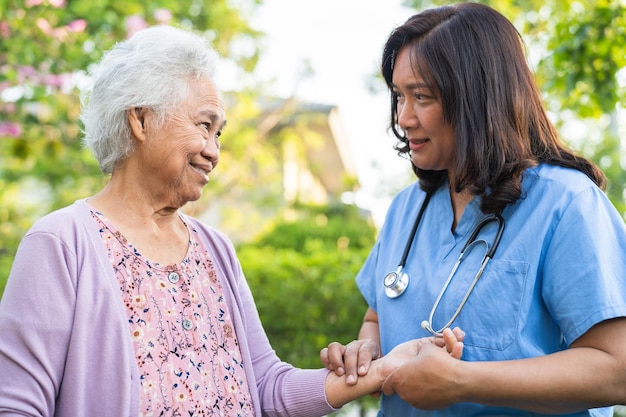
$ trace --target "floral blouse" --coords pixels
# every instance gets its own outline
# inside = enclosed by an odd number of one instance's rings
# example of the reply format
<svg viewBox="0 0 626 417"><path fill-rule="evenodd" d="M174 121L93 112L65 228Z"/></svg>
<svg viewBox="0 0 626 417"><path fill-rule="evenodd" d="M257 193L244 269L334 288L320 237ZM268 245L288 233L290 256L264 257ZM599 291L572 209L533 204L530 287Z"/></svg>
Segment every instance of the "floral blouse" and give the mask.
<svg viewBox="0 0 626 417"><path fill-rule="evenodd" d="M254 411L238 344L221 286L208 253L195 231L186 224L190 238L188 253L180 264L160 265L142 256L102 214L92 209L92 216L96 221L120 286L121 294L128 315L129 331L133 340L142 388L140 409L143 416L254 416Z"/></svg>

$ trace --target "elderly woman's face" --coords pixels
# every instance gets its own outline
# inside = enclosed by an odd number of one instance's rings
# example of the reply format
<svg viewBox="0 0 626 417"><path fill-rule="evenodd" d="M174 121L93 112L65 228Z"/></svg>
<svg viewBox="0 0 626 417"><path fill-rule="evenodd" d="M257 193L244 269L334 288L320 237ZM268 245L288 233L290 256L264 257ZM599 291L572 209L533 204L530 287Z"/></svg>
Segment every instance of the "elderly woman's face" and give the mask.
<svg viewBox="0 0 626 417"><path fill-rule="evenodd" d="M437 92L430 88L416 71L411 58L409 47L401 48L397 56L392 76L393 91L398 97L397 113L399 126L405 132L411 152L411 158L414 165L421 169L428 170L443 170L452 168L456 147L454 136L454 127L444 119L442 105Z"/></svg>
<svg viewBox="0 0 626 417"><path fill-rule="evenodd" d="M174 114L169 117L161 129L146 129L147 137L146 145L141 157L146 169L146 174L151 176L153 181L150 188L157 199L163 200L175 207L179 207L190 201L200 198L203 188L209 180L209 174L217 165L219 158L219 137L225 124L224 104L221 95L212 80L206 78L191 82L188 96Z"/></svg>

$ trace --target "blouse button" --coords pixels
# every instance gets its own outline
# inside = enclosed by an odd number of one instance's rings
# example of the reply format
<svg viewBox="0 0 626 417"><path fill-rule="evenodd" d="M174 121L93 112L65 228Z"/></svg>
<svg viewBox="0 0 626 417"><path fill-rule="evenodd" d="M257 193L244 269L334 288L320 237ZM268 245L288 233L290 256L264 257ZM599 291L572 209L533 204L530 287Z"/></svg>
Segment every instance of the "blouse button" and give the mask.
<svg viewBox="0 0 626 417"><path fill-rule="evenodd" d="M186 330L190 330L193 326L192 320L184 319L182 323L183 328Z"/></svg>
<svg viewBox="0 0 626 417"><path fill-rule="evenodd" d="M179 275L175 272L171 272L168 277L168 280L172 283L177 283L179 280Z"/></svg>

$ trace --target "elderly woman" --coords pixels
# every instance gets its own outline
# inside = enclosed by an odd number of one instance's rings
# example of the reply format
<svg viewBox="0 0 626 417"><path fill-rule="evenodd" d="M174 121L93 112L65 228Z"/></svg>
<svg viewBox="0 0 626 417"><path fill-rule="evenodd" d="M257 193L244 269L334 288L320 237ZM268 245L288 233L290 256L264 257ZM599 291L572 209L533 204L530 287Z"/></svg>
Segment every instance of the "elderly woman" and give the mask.
<svg viewBox="0 0 626 417"><path fill-rule="evenodd" d="M355 385L345 384L342 377L323 369L302 370L280 361L269 344L232 245L223 234L178 211L188 202L199 198L219 160L219 138L225 123L224 102L212 79L216 55L201 36L164 26L145 29L107 52L92 75L93 85L83 115L85 141L110 179L100 192L42 218L32 227L20 245L0 308L0 415L58 416L217 415L240 416L282 415L323 416L355 398L381 389L383 379L406 359L416 355L422 343L435 342L459 358L463 345L451 331L442 339L413 340L380 361L374 361L369 373Z"/></svg>

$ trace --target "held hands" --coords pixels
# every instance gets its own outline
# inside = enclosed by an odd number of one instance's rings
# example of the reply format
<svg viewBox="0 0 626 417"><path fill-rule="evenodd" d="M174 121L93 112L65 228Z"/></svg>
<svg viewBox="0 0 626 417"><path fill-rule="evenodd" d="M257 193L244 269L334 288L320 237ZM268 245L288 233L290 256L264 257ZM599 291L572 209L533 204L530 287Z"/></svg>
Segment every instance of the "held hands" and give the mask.
<svg viewBox="0 0 626 417"><path fill-rule="evenodd" d="M381 359L383 363L382 369L382 373L385 379L384 386L388 384L388 378L398 370L417 359L420 355L424 355L426 351L432 349L435 355L442 355L449 358L460 359L462 355L464 334L460 328L455 328L454 331L447 329L443 332L443 337L431 337L411 340L403 343L397 346ZM393 394L393 389L389 389L389 394Z"/></svg>
<svg viewBox="0 0 626 417"><path fill-rule="evenodd" d="M455 376L455 369L460 363L455 359L460 359L463 347L462 340L463 336L457 333L451 335L451 331L447 328L444 332L445 346L448 353L437 347L437 343L421 343L424 339L417 340L419 344L417 354L409 358L398 366L384 380L382 390L386 396L396 394L405 401L417 408L428 410L441 409L458 401L454 398ZM394 353L395 348L386 357Z"/></svg>
<svg viewBox="0 0 626 417"><path fill-rule="evenodd" d="M446 360L450 361L460 359L463 349L464 332L459 328L452 330L446 329L442 337L431 337L411 340L397 346L381 359L379 344L371 340L355 340L346 345L334 342L320 352L320 357L326 368L335 372L338 376L346 375L346 384L355 385L359 377L367 374L373 361L380 358L381 362L377 368L381 378L384 379L383 389L386 394L398 393L402 397L404 392L410 393L412 389L407 389L403 384L407 383L404 379L416 379L413 374L416 367L424 366L423 362L433 361L440 362Z"/></svg>

